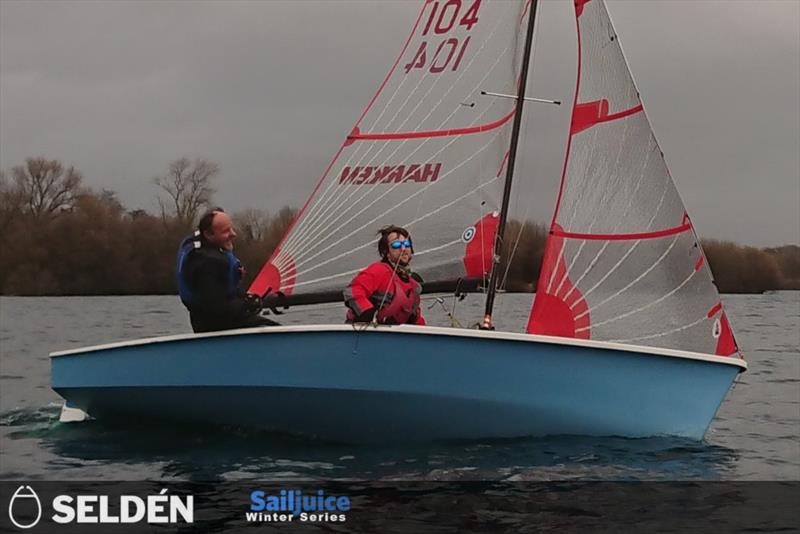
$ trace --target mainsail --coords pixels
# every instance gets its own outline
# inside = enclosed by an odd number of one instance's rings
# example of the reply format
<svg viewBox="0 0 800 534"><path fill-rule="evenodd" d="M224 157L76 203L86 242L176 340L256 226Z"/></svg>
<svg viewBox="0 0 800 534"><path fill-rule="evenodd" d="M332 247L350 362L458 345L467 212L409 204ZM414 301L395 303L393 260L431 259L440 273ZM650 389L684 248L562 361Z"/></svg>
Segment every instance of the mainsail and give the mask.
<svg viewBox="0 0 800 534"><path fill-rule="evenodd" d="M278 292L288 295L340 291L358 271L378 258L375 246L377 229L390 223L407 227L412 234L415 250L414 269L428 282L484 277L490 268L512 118L516 104L511 100L480 95L482 90L515 94L527 20L528 1L429 0L424 3L412 31L393 67L338 151L285 237L253 282L249 291L260 294Z"/></svg>
<svg viewBox="0 0 800 534"><path fill-rule="evenodd" d="M709 354L730 355L739 353L710 271L688 215L676 189L648 121L605 6L601 0L574 0L578 37L578 77L567 150L559 194L527 332L532 333L661 347Z"/></svg>

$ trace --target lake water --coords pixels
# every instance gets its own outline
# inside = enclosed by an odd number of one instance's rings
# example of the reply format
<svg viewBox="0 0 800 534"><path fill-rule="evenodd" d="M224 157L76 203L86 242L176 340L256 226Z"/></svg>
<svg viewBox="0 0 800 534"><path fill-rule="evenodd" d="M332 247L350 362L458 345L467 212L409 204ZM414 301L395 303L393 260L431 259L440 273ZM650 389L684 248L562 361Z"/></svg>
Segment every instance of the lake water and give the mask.
<svg viewBox="0 0 800 534"><path fill-rule="evenodd" d="M556 437L395 446L361 446L334 444L239 429L222 428L155 426L145 422L116 425L94 421L76 424L58 423L61 400L50 388L49 352L99 343L190 332L186 312L174 296L114 297L0 298L0 479L204 480L282 479L461 480L545 481L557 480L800 480L800 291L751 296L727 295L723 299L749 366L728 395L703 442L666 438L643 439ZM503 295L497 305L498 329L520 329L530 309L531 295ZM342 322L343 307L329 305L290 311L279 319L285 324ZM478 295L458 304L454 314L466 325L479 319L482 302ZM428 323L447 326L451 324L439 303L425 301Z"/></svg>

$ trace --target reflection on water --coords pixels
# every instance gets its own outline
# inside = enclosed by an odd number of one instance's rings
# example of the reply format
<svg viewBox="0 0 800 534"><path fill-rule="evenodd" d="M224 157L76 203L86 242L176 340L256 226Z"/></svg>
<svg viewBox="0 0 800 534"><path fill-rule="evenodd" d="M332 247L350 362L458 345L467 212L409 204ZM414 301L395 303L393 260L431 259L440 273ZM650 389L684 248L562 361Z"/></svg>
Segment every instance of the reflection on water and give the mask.
<svg viewBox="0 0 800 534"><path fill-rule="evenodd" d="M737 453L729 448L669 437L638 439L562 436L476 441L453 441L382 447L341 444L239 428L162 425L149 423L117 424L92 420L78 424L58 423L58 406L34 412L20 411L6 415L0 422L9 431L5 436L12 440L31 440L52 454L51 471L68 467L81 472L85 466L90 473L102 466L154 476L191 481L258 479L282 480L357 479L384 480L499 480L508 481L587 480L627 480L722 479L737 461Z"/></svg>
<svg viewBox="0 0 800 534"><path fill-rule="evenodd" d="M435 481L664 480L800 479L800 452L796 446L800 424L800 352L797 334L800 321L800 293L785 292L771 295L726 297L725 301L750 366L723 404L704 442L670 438L631 439L566 436L388 446L354 446L237 428L159 426L145 421L121 424L93 421L76 424L59 424L60 399L49 387L49 352L94 343L187 331L186 317L175 297L61 298L2 299L0 386L3 392L0 402L0 478L140 480L145 478L199 481L258 479L346 480L350 479ZM322 307L280 317L284 323L339 322L341 310ZM530 296L507 296L504 316L509 323L523 321L530 308ZM459 303L460 315L467 316L472 306L480 315L480 301ZM447 324L448 319L434 308L427 313L432 324Z"/></svg>

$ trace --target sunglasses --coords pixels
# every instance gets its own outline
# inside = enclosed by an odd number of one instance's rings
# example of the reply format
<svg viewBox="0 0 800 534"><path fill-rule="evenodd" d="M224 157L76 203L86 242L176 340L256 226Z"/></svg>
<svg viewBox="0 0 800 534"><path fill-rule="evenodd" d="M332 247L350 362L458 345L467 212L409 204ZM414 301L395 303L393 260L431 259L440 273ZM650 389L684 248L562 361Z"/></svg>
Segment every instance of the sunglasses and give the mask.
<svg viewBox="0 0 800 534"><path fill-rule="evenodd" d="M412 247L412 243L410 239L403 240L405 241L397 240L391 242L389 246L393 249L400 249L403 247L410 249Z"/></svg>

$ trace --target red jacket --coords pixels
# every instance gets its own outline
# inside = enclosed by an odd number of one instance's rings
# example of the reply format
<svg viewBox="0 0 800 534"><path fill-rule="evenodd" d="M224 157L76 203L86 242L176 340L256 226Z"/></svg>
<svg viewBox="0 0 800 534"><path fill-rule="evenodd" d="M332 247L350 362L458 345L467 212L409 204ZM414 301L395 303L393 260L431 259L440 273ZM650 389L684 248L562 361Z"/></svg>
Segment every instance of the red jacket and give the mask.
<svg viewBox="0 0 800 534"><path fill-rule="evenodd" d="M426 324L420 309L420 296L422 288L418 282L412 278L407 281L402 280L394 270L392 266L385 262L380 261L370 265L356 276L344 291L345 303L348 307L347 320L351 322L359 315L374 308L380 307L377 314L379 323L388 324L413 324L422 325Z"/></svg>

